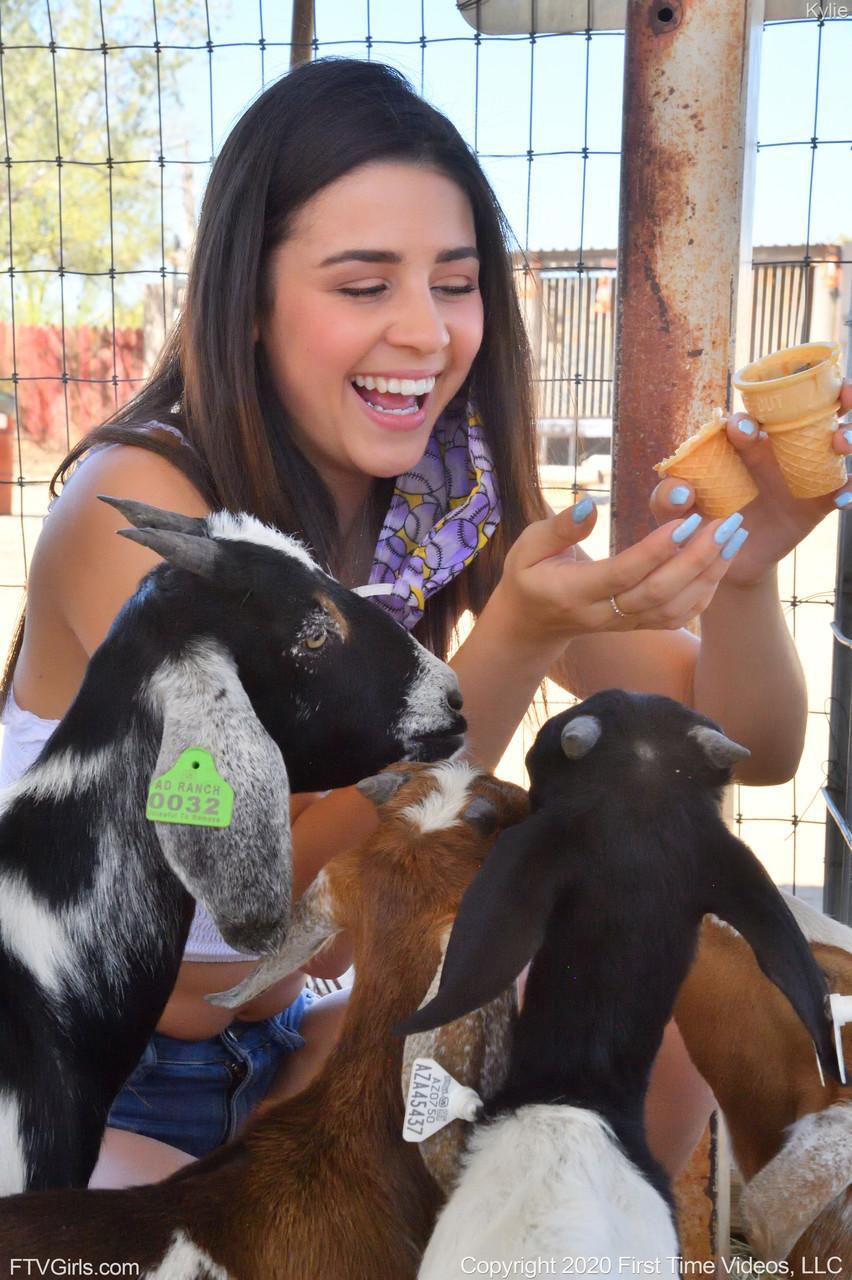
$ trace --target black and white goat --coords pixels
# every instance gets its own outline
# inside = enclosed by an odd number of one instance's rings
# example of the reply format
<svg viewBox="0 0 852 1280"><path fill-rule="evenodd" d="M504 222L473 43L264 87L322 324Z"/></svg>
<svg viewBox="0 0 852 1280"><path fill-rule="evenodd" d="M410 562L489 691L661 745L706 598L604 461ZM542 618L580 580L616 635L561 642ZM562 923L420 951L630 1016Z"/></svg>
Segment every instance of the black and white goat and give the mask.
<svg viewBox="0 0 852 1280"><path fill-rule="evenodd" d="M826 1071L835 1073L831 1025L824 1006L827 985L782 897L750 850L728 831L719 814L720 795L735 761L748 754L707 719L667 698L606 690L545 724L526 760L531 779L531 817L501 834L462 902L449 943L438 995L401 1026L407 1034L442 1025L491 1000L533 957L505 1086L485 1107L486 1120L474 1129L461 1178L440 1219L422 1262L420 1280L445 1280L470 1273L471 1258L514 1264L534 1258L593 1258L616 1274L620 1258L652 1262L675 1274L678 1245L667 1178L648 1148L642 1119L649 1074L682 981L691 965L702 916L709 911L731 922L750 943L764 972L783 990L811 1033Z"/></svg>
<svg viewBox="0 0 852 1280"><path fill-rule="evenodd" d="M79 694L31 769L3 795L0 816L0 1192L86 1184L95 1163L109 1106L142 1051L173 987L196 898L204 903L227 941L239 951L276 952L285 940L290 910L289 792L347 785L401 757L433 759L451 753L462 742L461 698L454 675L373 604L342 587L319 569L299 542L246 516L221 513L195 520L134 503L107 498L136 528L119 531L165 557L122 609L104 642L92 657ZM162 777L192 747L212 756L218 774L234 792L231 824L217 828L146 820L146 800L152 779ZM186 784L186 810L197 808Z"/></svg>

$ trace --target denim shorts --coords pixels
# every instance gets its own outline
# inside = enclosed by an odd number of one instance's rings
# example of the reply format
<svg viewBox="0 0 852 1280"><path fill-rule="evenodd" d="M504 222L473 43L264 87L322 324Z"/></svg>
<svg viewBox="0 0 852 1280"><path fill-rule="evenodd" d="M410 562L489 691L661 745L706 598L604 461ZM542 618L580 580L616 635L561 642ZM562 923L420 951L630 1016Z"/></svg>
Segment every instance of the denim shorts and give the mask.
<svg viewBox="0 0 852 1280"><path fill-rule="evenodd" d="M306 1044L299 1031L305 1013L317 997L306 987L291 1005L273 1018L254 1022L235 1021L219 1035L198 1042L178 1039L155 1032L114 1102L108 1118L108 1125L154 1138L200 1158L237 1135L253 1110L265 1097L285 1056Z"/></svg>

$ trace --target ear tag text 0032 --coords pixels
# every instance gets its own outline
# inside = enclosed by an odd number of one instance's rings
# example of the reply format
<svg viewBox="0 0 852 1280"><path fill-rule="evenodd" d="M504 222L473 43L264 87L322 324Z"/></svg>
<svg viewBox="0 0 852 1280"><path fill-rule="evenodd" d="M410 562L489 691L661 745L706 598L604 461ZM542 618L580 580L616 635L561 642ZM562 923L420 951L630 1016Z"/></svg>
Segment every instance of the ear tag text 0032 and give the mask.
<svg viewBox="0 0 852 1280"><path fill-rule="evenodd" d="M173 766L165 773L153 779L149 789L146 808L146 818L150 821L219 828L230 826L235 791L218 772L212 755L202 748L194 747L182 752Z"/></svg>

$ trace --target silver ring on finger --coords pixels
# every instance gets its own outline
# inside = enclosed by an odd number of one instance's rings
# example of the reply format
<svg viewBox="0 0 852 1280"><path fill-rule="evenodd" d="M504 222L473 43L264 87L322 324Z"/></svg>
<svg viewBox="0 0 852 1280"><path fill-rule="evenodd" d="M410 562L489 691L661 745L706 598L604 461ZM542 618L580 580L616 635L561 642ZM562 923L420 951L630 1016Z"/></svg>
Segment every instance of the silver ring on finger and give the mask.
<svg viewBox="0 0 852 1280"><path fill-rule="evenodd" d="M620 608L616 600L615 595L611 595L609 598L609 604L614 613L620 618L625 618L630 616Z"/></svg>

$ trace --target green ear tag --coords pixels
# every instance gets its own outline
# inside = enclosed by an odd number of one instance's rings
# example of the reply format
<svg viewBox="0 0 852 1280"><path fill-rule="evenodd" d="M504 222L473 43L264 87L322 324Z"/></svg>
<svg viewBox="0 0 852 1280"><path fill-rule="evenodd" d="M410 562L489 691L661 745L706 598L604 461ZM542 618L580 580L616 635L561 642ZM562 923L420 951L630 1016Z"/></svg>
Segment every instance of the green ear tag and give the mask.
<svg viewBox="0 0 852 1280"><path fill-rule="evenodd" d="M212 755L204 749L195 747L183 751L172 768L152 781L147 798L146 818L152 821L220 828L229 827L232 815L234 792L226 780L219 775Z"/></svg>

